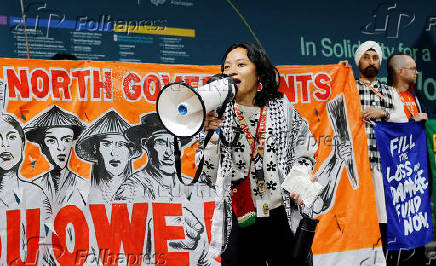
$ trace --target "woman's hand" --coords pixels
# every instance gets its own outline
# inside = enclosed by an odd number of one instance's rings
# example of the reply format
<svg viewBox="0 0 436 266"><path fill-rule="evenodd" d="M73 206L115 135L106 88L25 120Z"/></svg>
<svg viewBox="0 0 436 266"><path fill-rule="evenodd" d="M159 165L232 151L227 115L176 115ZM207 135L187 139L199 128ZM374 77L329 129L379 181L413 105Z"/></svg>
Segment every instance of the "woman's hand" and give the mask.
<svg viewBox="0 0 436 266"><path fill-rule="evenodd" d="M222 119L218 119L218 114L213 110L208 113L207 112L206 118L204 124L204 131L206 132L210 130L216 131L221 125L223 121Z"/></svg>
<svg viewBox="0 0 436 266"><path fill-rule="evenodd" d="M290 197L297 201L300 206L304 204L303 200L301 198L300 194L290 194ZM319 179L318 178L317 176L312 176L310 180L312 181L310 182L315 182Z"/></svg>
<svg viewBox="0 0 436 266"><path fill-rule="evenodd" d="M290 197L297 201L300 206L303 205L303 201L304 200L300 199L300 194L290 194Z"/></svg>

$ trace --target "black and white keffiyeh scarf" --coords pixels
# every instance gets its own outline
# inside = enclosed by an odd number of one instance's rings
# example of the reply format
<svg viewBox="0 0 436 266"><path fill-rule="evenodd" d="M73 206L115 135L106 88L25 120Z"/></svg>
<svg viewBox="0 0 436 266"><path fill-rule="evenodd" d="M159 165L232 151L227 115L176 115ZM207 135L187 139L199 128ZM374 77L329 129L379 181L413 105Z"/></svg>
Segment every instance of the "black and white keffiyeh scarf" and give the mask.
<svg viewBox="0 0 436 266"><path fill-rule="evenodd" d="M209 250L211 257L217 257L225 250L231 230L232 224L232 208L231 191L232 169L233 163L232 156L237 156L237 152L232 147L234 140L238 138L238 134L243 134L240 130L233 109L234 103L232 102L227 104L223 119L223 123L221 127L219 146L220 155L219 164L215 186L217 196L215 202L215 208L213 216L211 233L212 237ZM293 165L296 159L298 163L307 164L308 160L312 166L314 162L313 158L306 158L295 154L295 148L299 138L311 136L307 123L300 115L290 103L282 99L279 99L270 101L267 107L267 115L271 122L269 136L272 137L276 146L278 165L278 173L280 184L289 172ZM291 230L295 231L301 218L297 205L290 198L289 193L282 190L282 195ZM251 150L247 146L245 150Z"/></svg>

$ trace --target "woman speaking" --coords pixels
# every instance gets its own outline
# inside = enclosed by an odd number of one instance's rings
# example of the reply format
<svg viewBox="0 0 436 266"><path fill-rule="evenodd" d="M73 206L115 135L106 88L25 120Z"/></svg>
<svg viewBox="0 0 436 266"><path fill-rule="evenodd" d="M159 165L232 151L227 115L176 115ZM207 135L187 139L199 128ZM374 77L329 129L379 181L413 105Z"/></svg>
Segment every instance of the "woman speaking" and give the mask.
<svg viewBox="0 0 436 266"><path fill-rule="evenodd" d="M303 119L291 103L287 101L279 90L279 74L263 50L250 43L238 43L229 47L224 54L221 65L222 72L232 78L238 90L235 101L227 103L222 119L213 111L208 114L205 123L204 131L220 129L220 137L216 143L207 145L204 151L205 166L203 172L215 185L217 195L212 223L212 240L210 246L211 256L219 256L222 252L222 265L300 265L291 258L295 230L302 219L297 205L302 203L298 194L291 194L280 188L281 184L294 165L303 165L311 173L315 163L314 156L317 146L307 145L311 136L307 121ZM305 263L310 266L312 259L310 255Z"/></svg>

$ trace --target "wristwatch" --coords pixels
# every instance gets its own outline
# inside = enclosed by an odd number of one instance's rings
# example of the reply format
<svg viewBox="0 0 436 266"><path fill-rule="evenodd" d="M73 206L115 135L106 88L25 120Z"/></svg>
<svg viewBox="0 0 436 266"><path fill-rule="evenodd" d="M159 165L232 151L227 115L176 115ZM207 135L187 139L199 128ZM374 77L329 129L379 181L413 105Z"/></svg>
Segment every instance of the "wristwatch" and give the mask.
<svg viewBox="0 0 436 266"><path fill-rule="evenodd" d="M390 117L390 113L388 111L384 110L385 114L384 119L385 121L389 120Z"/></svg>

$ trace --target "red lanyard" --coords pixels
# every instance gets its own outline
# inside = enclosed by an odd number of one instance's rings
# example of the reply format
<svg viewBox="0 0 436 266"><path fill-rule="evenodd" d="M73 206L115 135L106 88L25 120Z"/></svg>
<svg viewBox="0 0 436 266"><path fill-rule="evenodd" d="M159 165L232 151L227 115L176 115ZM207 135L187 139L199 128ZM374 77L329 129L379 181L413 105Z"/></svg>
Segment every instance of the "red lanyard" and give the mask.
<svg viewBox="0 0 436 266"><path fill-rule="evenodd" d="M369 88L378 96L384 101L386 101L386 97L383 95L372 86L369 82L365 82L363 79L359 79L359 80L361 83Z"/></svg>
<svg viewBox="0 0 436 266"><path fill-rule="evenodd" d="M237 118L245 134L247 140L251 148L251 159L258 153L263 157L264 153L265 133L266 134L265 130L266 126L266 109L263 107L261 107L260 115L256 130L254 138L251 133L248 125L245 120L243 115L239 108L234 104L234 109ZM256 142L258 143L257 150L256 149Z"/></svg>
<svg viewBox="0 0 436 266"><path fill-rule="evenodd" d="M260 115L257 125L255 136L252 135L243 115L239 109L235 104L234 106L234 110L238 119L239 123L243 129L246 136L246 138L250 145L251 149L251 153L249 166L248 173L247 177L249 178L251 173L251 165L254 158L257 157L257 164L255 161L255 177L258 190L261 195L266 191L264 176L262 167L263 161L264 150L266 121L266 109L263 107L261 108ZM256 150L256 141L258 145ZM257 166L258 169L256 169L256 164Z"/></svg>

